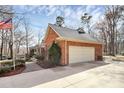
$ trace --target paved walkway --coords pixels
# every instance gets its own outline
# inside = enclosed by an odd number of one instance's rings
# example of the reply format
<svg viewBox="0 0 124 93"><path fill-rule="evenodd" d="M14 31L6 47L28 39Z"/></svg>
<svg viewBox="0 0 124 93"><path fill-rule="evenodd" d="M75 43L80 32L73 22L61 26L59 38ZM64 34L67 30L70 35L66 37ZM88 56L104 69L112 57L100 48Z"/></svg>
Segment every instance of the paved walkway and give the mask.
<svg viewBox="0 0 124 93"><path fill-rule="evenodd" d="M82 72L66 77L56 80L46 83L33 87L35 88L54 88L52 87L57 88L124 88L124 61L123 63L119 63L117 62L115 63L114 63L104 66L96 68Z"/></svg>
<svg viewBox="0 0 124 93"><path fill-rule="evenodd" d="M3 88L1 87L6 88L4 87L9 88L18 88L33 87L37 85L45 83L51 81L59 79L65 77L75 74L80 73L80 72L95 68L96 67L102 66L106 64L99 62L91 62L93 63L89 62L90 63L86 62L88 63L80 63L67 66L62 66L54 68L46 69L39 68L39 66L37 64L33 63L27 64L27 69L24 71L25 72L17 75L6 77L0 77L0 87Z"/></svg>
<svg viewBox="0 0 124 93"><path fill-rule="evenodd" d="M25 73L30 72L41 70L43 70L43 68L42 68L34 62L26 62L26 68L23 72Z"/></svg>

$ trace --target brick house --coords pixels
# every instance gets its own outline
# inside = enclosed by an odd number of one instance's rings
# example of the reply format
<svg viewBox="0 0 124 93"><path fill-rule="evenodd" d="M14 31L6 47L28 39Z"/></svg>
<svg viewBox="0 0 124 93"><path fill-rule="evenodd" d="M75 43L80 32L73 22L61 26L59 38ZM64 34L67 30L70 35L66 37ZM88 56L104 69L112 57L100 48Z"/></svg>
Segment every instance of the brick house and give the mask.
<svg viewBox="0 0 124 93"><path fill-rule="evenodd" d="M44 43L47 49L51 46L54 41L58 43L61 49L61 65L67 65L71 63L85 62L89 61L91 62L99 60L102 60L102 44L93 38L88 34L84 33L80 33L76 30L64 27L59 27L56 25L52 24L48 24L48 26L47 30L44 40L43 44Z"/></svg>

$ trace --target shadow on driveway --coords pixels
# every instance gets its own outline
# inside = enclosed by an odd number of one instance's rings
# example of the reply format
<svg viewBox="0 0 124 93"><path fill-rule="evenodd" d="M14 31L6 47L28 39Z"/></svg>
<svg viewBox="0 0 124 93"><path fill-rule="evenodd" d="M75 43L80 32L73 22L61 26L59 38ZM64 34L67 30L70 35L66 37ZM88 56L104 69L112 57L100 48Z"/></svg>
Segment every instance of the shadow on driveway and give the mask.
<svg viewBox="0 0 124 93"><path fill-rule="evenodd" d="M107 65L107 64L101 61L97 62L90 62L71 64L67 66L58 66L54 68L44 69L40 67L40 66L35 63L31 63L27 64L26 63L27 67L23 73L16 75L13 76L0 78L0 87L4 87L3 88L7 87L12 88L24 88L31 87L44 83L58 79L71 75L82 72L83 71L84 71L95 68L101 66Z"/></svg>
<svg viewBox="0 0 124 93"><path fill-rule="evenodd" d="M26 69L22 72L24 73L36 71L43 70L45 70L39 66L36 62L26 62Z"/></svg>

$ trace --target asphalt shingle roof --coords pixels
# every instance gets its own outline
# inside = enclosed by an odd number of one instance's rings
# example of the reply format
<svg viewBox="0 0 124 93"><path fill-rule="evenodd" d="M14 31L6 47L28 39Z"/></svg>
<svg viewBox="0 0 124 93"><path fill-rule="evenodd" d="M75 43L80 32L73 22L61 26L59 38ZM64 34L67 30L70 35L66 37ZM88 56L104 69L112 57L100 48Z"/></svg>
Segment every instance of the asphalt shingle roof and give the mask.
<svg viewBox="0 0 124 93"><path fill-rule="evenodd" d="M72 29L64 27L60 27L54 24L49 24L50 27L62 37L68 39L66 38L71 39L73 39L85 41L93 42L96 43L94 42L99 43L101 42L99 42L88 34L84 33L86 34L79 34L77 30Z"/></svg>

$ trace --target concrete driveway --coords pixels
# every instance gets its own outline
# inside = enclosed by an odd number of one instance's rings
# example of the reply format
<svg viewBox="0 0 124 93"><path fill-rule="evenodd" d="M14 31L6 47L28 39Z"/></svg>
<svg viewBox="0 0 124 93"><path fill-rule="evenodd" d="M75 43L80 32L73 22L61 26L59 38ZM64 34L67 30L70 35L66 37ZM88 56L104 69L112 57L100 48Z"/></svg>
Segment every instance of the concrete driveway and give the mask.
<svg viewBox="0 0 124 93"><path fill-rule="evenodd" d="M51 88L49 87L54 88L52 87L59 88L124 88L124 62L120 63L116 62L112 63L111 64L96 68L92 69L76 74L66 77L56 80L46 83L33 87L35 88Z"/></svg>
<svg viewBox="0 0 124 93"><path fill-rule="evenodd" d="M40 68L37 64L33 63L31 63L27 64L27 69L22 73L17 75L6 77L0 77L0 87L3 88L18 88L33 87L38 85L41 84L51 81L66 77L72 75L88 70L93 69L97 67L103 66L106 65L105 63L101 62L87 62L85 63L80 63L74 64L67 66L59 66L55 68L45 69Z"/></svg>

